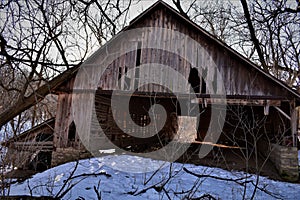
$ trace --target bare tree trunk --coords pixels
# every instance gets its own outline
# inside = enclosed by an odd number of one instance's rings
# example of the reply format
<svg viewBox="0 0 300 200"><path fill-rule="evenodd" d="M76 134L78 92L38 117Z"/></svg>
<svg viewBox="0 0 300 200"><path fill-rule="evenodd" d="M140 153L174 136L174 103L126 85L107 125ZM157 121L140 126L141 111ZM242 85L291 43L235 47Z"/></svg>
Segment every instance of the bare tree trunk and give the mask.
<svg viewBox="0 0 300 200"><path fill-rule="evenodd" d="M249 29L251 37L251 41L252 40L259 57L259 59L262 65L263 69L267 71L268 69L264 58L263 53L260 47L259 41L256 36L254 26L253 26L250 14L246 0L241 0L242 8L243 6L244 13Z"/></svg>

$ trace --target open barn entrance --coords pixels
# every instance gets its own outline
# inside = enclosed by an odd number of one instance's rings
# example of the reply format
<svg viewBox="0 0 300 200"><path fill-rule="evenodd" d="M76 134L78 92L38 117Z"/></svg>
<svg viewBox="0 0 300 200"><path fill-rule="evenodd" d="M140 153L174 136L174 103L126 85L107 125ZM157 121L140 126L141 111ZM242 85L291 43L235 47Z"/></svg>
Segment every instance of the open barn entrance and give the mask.
<svg viewBox="0 0 300 200"><path fill-rule="evenodd" d="M177 98L162 98L150 96L131 96L128 110L117 109L111 106L111 96L98 93L96 95L95 106L98 120L107 138L117 146L123 149L135 152L139 152L152 151L161 148L172 140L178 129L178 116L180 116L180 107L176 99ZM153 114L151 110L155 105L159 105L164 108L166 116L166 121L160 129L149 125L155 121L159 123L164 120L164 116L158 113ZM121 94L118 98L122 98ZM154 121L151 121L151 116ZM133 135L139 136L137 138Z"/></svg>
<svg viewBox="0 0 300 200"><path fill-rule="evenodd" d="M217 143L222 145L233 146L237 146L243 148L253 148L258 140L265 140L271 143L277 143L283 145L291 145L291 136L290 121L285 117L274 107L270 107L267 114L263 106L231 105L227 105L225 121L220 137ZM202 142L204 139L208 130L209 125L211 121L211 104L206 107L201 109L199 117L198 136L196 140ZM280 107L283 110L289 111L289 104L284 104Z"/></svg>
<svg viewBox="0 0 300 200"><path fill-rule="evenodd" d="M210 166L215 166L230 170L234 169L254 173L259 173L277 179L281 179L277 164L271 158L273 154L269 150L279 146L285 147L292 146L292 141L290 124L290 120L280 112L290 113L290 108L288 103L282 102L280 106L270 106L267 111L263 105L251 105L231 104L227 105L225 123L220 136L216 143L208 143L204 141L211 120L211 103L204 107L200 106L199 125L197 131L197 138L185 154L178 161L186 163L191 163ZM205 145L212 146L212 151L205 157L199 160L199 149ZM228 102L233 102L232 100L228 100Z"/></svg>
<svg viewBox="0 0 300 200"><path fill-rule="evenodd" d="M193 113L189 115L181 111L189 110L186 108L181 108L176 98L140 95L133 95L130 99L129 108L129 112L111 107L111 96L97 93L95 103L98 120L107 137L117 145L123 148L136 146L142 144L151 144L151 142L159 142L163 144L172 139L176 134L180 132L177 136L182 141L203 144L205 138L211 121L212 104L199 104L199 113ZM267 113L264 106L245 105L237 104L227 104L226 115L217 117L225 117L225 123L223 127L219 138L216 143L210 145L221 145L236 148L241 148L249 150L253 149L259 140L286 145L290 142L291 129L290 128L290 121L285 117L274 107L269 107ZM167 114L167 121L157 135L150 133L158 130L146 129L151 122L151 118L149 114L151 107L156 104L163 106ZM289 113L289 105L284 103L279 108ZM143 138L135 138L129 133L139 133ZM154 117L159 122L162 116L158 114ZM146 135L153 135L153 137L144 137ZM186 105L193 107L193 105L188 105L189 99ZM193 126L198 123L198 128ZM185 131L179 129L185 127ZM134 122L136 126L131 125ZM191 133L195 129L195 133Z"/></svg>

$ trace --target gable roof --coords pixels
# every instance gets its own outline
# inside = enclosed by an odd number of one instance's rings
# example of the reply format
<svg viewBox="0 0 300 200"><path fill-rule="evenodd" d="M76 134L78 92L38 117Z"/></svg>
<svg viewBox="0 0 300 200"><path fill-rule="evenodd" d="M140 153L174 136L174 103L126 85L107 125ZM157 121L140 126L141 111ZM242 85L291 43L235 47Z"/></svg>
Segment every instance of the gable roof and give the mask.
<svg viewBox="0 0 300 200"><path fill-rule="evenodd" d="M146 17L158 9L163 8L167 9L168 11L172 13L173 16L175 16L181 20L189 26L190 26L198 31L210 40L215 43L219 46L225 49L230 53L237 57L239 59L246 63L250 66L255 70L264 75L264 76L285 89L300 101L300 94L285 83L265 71L251 61L249 59L242 55L214 36L189 19L188 19L172 7L163 1L159 0L151 6L142 13L132 20L131 20L129 25L122 30L120 31L122 32L128 30L144 18Z"/></svg>

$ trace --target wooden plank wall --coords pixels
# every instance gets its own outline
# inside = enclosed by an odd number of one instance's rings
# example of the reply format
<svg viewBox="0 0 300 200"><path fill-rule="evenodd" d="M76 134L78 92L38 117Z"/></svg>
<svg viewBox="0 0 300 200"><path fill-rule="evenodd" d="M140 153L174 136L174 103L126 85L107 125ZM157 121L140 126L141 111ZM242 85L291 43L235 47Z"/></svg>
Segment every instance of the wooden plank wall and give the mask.
<svg viewBox="0 0 300 200"><path fill-rule="evenodd" d="M68 146L68 139L69 125L71 124L72 120L70 111L72 99L72 95L66 93L62 93L58 95L58 102L56 114L56 119L55 123L54 136L53 140L55 149L56 148L63 148Z"/></svg>
<svg viewBox="0 0 300 200"><path fill-rule="evenodd" d="M184 58L172 53L156 49L147 48L149 43L157 42L163 46L173 47L175 42L180 43L181 49L174 49L175 52L180 52L184 55L194 54L193 60L198 66L193 67L204 67L207 72L208 84L217 84L215 88L220 88L220 80L216 80L216 70L211 66L216 65L223 79L225 90L227 95L260 95L271 96L269 95L285 96L289 94L280 86L276 84L254 69L249 65L218 45L210 39L182 21L173 16L164 9L159 9L151 15L147 17L132 28L147 27L154 27L152 31L143 33L142 38L139 39L142 47L140 62L141 64L154 63L158 63L169 66L183 75L187 81L190 71L191 63L187 62ZM137 77L135 68L137 55L137 51L132 51L122 55L109 65L100 80L99 87L105 90L127 90L124 86L124 77L120 80L121 84L116 83L120 72L123 76L126 70L132 70L128 76ZM169 83L173 92L181 91L178 77L174 76L170 77L166 76L169 71L156 71L150 68L148 73L138 75L138 77L146 79L152 76L158 77L162 85ZM170 36L168 32L157 34L160 29L154 28L159 27L171 29L182 33L188 35L200 44L201 48L195 46L186 46L185 41L177 37L175 41L169 39ZM156 84L149 84L139 89L140 91L155 92L167 92L166 89ZM133 90L134 81L132 77L130 80L130 90ZM130 41L135 43L138 47L138 41ZM202 72L200 69L199 76L201 77ZM119 48L123 49L121 43Z"/></svg>

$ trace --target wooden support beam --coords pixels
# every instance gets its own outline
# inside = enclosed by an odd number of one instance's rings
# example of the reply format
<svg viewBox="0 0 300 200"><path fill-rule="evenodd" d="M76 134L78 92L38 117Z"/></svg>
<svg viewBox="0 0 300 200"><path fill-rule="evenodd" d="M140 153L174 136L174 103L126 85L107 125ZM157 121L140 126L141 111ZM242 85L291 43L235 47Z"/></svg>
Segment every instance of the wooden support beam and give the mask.
<svg viewBox="0 0 300 200"><path fill-rule="evenodd" d="M150 96L160 98L176 98L176 94L179 98L187 99L190 99L191 95L192 94L186 93L182 93L160 92L152 92L134 91L110 90L102 90L100 87L96 92L97 94L102 95L106 95L111 96L113 92L115 94L113 95L128 96L135 96L148 97ZM194 94L197 98L202 99L224 99L224 98L228 100L231 99L236 100L234 99L245 100L253 100L266 101L265 103L268 101L274 101L278 100L278 103L285 102L290 102L288 101L293 100L289 97L283 96L275 96L253 95L229 95L223 96L225 95L218 95L202 94L196 93L198 94ZM75 93L95 93L95 90L89 90L73 89L74 94ZM277 104L277 107L281 105Z"/></svg>
<svg viewBox="0 0 300 200"><path fill-rule="evenodd" d="M294 99L290 104L291 118L291 131L293 143L293 146L296 147L297 145L297 117L296 104Z"/></svg>
<svg viewBox="0 0 300 200"><path fill-rule="evenodd" d="M232 99L214 98L196 98L191 100L192 103L203 104L220 104L235 105L254 106L264 106L266 110L264 111L268 112L268 107L271 106L279 106L281 105L281 101L279 100L273 100L255 99Z"/></svg>
<svg viewBox="0 0 300 200"><path fill-rule="evenodd" d="M273 107L278 111L285 117L289 120L291 120L291 117L278 107L276 106Z"/></svg>
<svg viewBox="0 0 300 200"><path fill-rule="evenodd" d="M269 106L271 105L268 104L264 106L264 115L269 115Z"/></svg>

